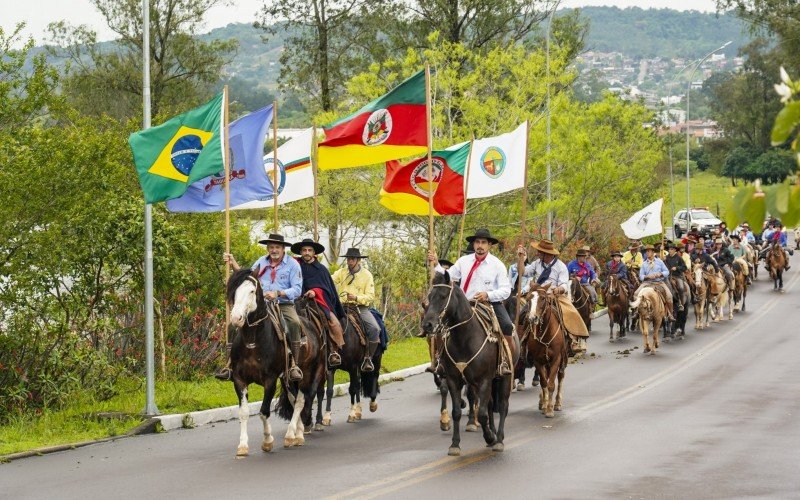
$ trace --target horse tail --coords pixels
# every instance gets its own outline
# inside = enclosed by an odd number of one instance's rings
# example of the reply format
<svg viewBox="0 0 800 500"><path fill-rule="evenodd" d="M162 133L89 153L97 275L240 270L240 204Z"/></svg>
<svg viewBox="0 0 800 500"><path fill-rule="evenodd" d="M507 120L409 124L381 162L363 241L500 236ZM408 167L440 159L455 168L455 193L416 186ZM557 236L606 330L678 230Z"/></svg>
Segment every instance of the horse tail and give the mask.
<svg viewBox="0 0 800 500"><path fill-rule="evenodd" d="M281 383L281 390L274 411L278 416L287 421L292 419L294 408L294 396L290 394L290 390L282 380Z"/></svg>
<svg viewBox="0 0 800 500"><path fill-rule="evenodd" d="M642 298L642 294L638 294L640 295L634 301L630 303L630 307L634 309L639 307L641 303Z"/></svg>

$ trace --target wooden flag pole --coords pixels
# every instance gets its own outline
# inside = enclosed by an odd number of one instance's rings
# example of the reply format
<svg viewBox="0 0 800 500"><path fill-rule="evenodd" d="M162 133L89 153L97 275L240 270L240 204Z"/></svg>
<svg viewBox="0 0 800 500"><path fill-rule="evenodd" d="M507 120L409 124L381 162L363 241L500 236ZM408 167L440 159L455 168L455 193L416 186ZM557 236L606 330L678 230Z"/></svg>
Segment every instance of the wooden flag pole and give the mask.
<svg viewBox="0 0 800 500"><path fill-rule="evenodd" d="M430 253L434 252L434 230L433 199L434 193L432 188L433 180L432 155L432 124L430 66L427 62L425 68L426 96L427 141L427 164L428 190L428 224L429 228L428 235L428 249ZM432 284L435 271L435 263L431 263L430 268L430 280Z"/></svg>
<svg viewBox="0 0 800 500"><path fill-rule="evenodd" d="M230 245L230 160L229 137L229 90L226 84L223 91L224 95L224 111L223 115L224 139L224 176L225 206L225 252L229 255L231 250ZM226 299L226 319L224 331L224 336L225 344L228 345L228 326L230 323L230 307ZM225 281L226 287L230 276L230 263L225 265Z"/></svg>
<svg viewBox="0 0 800 500"><path fill-rule="evenodd" d="M277 132L278 128L277 124L278 118L278 108L277 101L273 101L273 219L274 230L277 234L279 230L278 221L278 194L280 181L279 177L278 160L277 152L278 146L278 139Z"/></svg>
<svg viewBox="0 0 800 500"><path fill-rule="evenodd" d="M318 242L319 238L318 225L318 182L317 175L318 177L317 158L317 129L315 124L312 130L312 146L310 159L311 163L313 179L313 209L314 241Z"/></svg>
<svg viewBox="0 0 800 500"><path fill-rule="evenodd" d="M464 199L464 209L460 223L458 241L459 249L463 242L463 238L465 223L467 212L468 193L469 185L471 158L474 141L474 134L472 134L467 159L465 176ZM457 254L456 259L459 258Z"/></svg>
<svg viewBox="0 0 800 500"><path fill-rule="evenodd" d="M526 120L525 156L523 178L522 204L521 213L521 237L523 247L526 243L527 238L526 223L527 209L528 179L529 136L530 123ZM525 270L524 260L521 256L518 258L517 267L518 274L517 281L517 304L515 315L514 325L518 326L519 322L523 275Z"/></svg>

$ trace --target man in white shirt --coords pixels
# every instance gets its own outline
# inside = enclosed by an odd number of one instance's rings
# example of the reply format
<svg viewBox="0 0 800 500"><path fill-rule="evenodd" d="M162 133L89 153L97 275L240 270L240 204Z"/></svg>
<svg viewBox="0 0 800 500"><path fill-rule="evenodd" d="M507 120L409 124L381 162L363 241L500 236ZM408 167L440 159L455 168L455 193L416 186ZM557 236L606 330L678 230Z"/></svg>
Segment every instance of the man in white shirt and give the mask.
<svg viewBox="0 0 800 500"><path fill-rule="evenodd" d="M459 284L467 299L482 302L489 302L493 308L502 332L504 336L509 337L513 334L513 324L503 304L504 300L510 296L511 288L505 266L499 259L490 253L491 246L497 244L498 240L492 237L488 229L478 229L473 236L465 238L473 247L474 253L462 256L447 270L452 281ZM501 363L500 372L501 376L511 374L510 363L504 358ZM434 253L429 253L428 260L435 263L438 259ZM437 264L436 271L442 273L446 270Z"/></svg>

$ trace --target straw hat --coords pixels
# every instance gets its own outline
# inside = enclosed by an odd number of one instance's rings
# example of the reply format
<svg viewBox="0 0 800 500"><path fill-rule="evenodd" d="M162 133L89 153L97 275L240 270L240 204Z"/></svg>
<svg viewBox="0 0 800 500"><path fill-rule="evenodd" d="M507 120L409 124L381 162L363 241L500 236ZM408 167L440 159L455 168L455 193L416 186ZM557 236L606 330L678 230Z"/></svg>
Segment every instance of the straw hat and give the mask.
<svg viewBox="0 0 800 500"><path fill-rule="evenodd" d="M544 239L537 242L532 242L531 246L538 251L548 254L553 255L559 255L559 250L555 246L553 242L549 240Z"/></svg>

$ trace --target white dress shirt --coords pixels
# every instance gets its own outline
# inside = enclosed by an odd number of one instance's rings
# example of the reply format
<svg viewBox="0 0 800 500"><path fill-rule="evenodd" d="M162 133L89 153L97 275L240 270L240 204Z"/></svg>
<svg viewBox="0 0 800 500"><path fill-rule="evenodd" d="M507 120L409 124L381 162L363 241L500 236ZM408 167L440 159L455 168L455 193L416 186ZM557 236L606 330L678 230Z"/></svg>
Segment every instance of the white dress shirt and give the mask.
<svg viewBox="0 0 800 500"><path fill-rule="evenodd" d="M552 265L549 276L542 284L542 286L550 282L551 289L562 288L568 295L570 291L569 274L566 264L556 258ZM539 259L526 266L524 276L532 278L532 282L536 282L539 276L544 272L545 264Z"/></svg>
<svg viewBox="0 0 800 500"><path fill-rule="evenodd" d="M467 299L472 300L477 293L486 291L490 302L500 302L508 298L511 292L511 286L506 271L505 265L495 256L487 254L485 259L476 268L470 280L469 287L465 292ZM475 254L469 254L459 258L448 270L451 280L460 282L462 290L476 259ZM437 266L436 271L441 273L445 272L441 266Z"/></svg>

